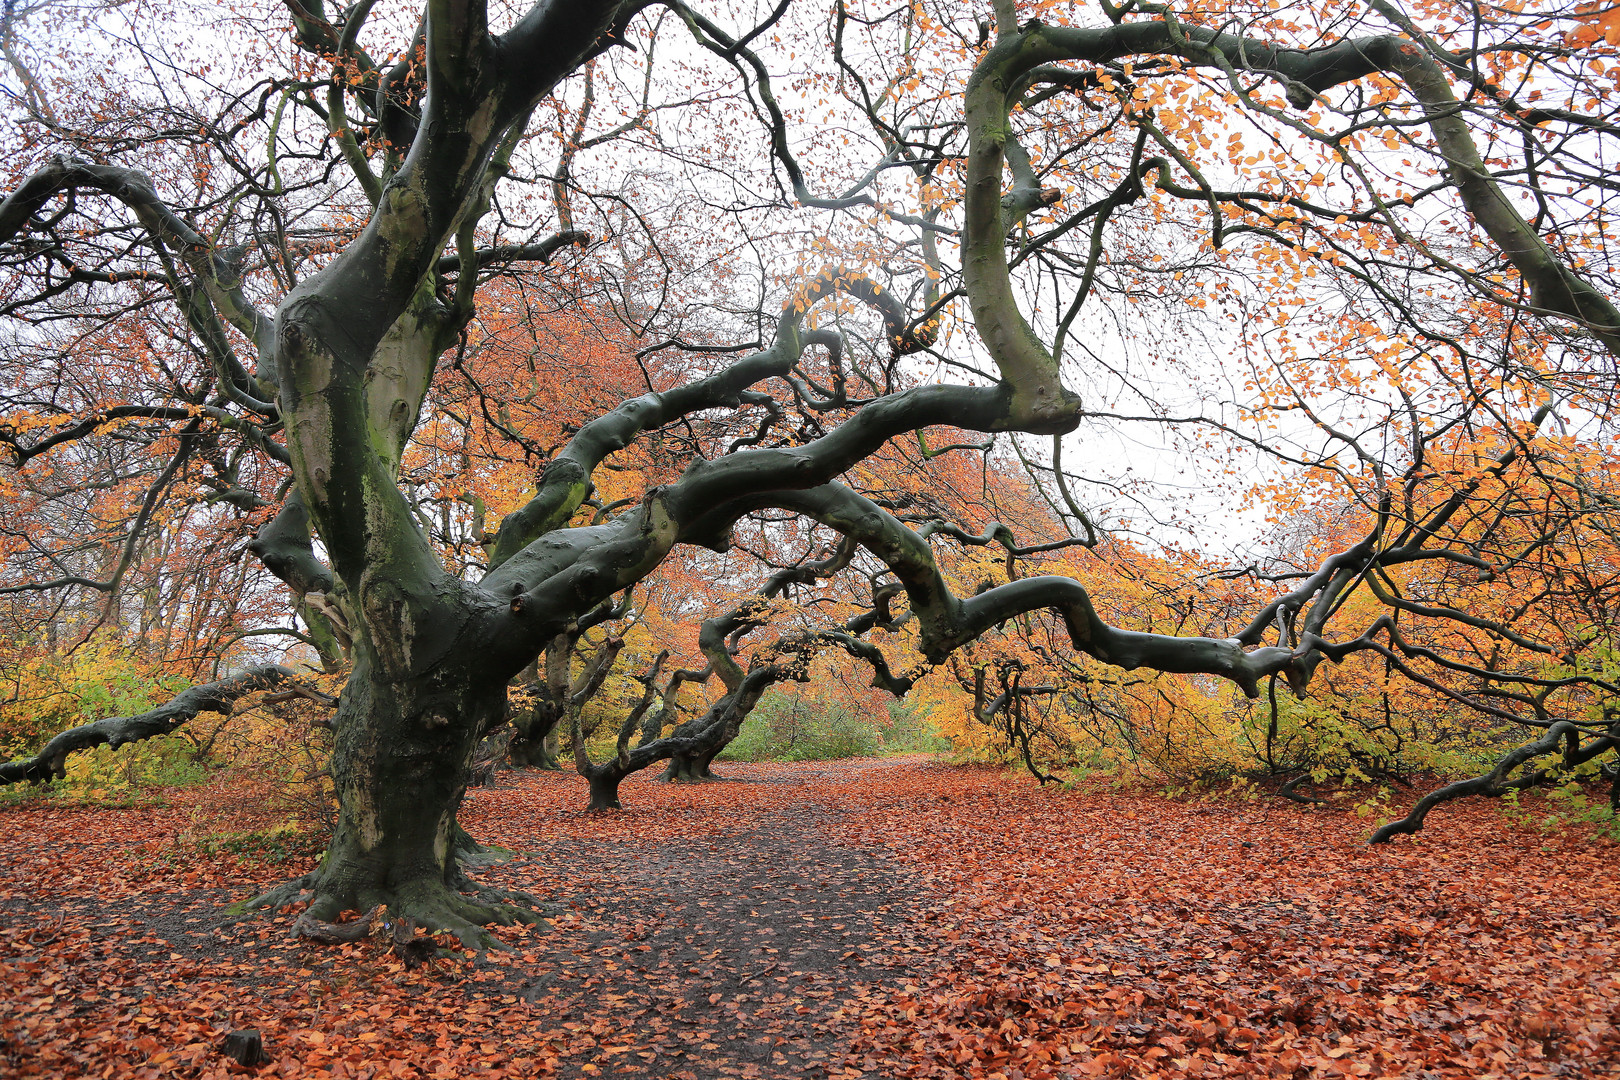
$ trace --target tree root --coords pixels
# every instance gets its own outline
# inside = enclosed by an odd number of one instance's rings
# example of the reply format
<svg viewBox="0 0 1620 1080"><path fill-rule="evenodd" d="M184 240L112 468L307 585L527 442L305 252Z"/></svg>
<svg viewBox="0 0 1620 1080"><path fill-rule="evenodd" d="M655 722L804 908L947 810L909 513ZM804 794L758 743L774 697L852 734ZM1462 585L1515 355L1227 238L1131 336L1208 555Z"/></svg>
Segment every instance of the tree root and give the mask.
<svg viewBox="0 0 1620 1080"><path fill-rule="evenodd" d="M544 915L559 914L565 910L561 905L546 902L528 892L480 883L461 874L453 885L458 892L470 894L482 900L519 909L528 909L535 917L525 921L532 923Z"/></svg>
<svg viewBox="0 0 1620 1080"><path fill-rule="evenodd" d="M257 896L243 899L227 906L224 910L227 920L239 920L251 917L256 913L266 911L277 911L307 899L312 895L316 876L313 872L298 878L288 881Z"/></svg>
<svg viewBox="0 0 1620 1080"><path fill-rule="evenodd" d="M325 923L311 918L307 912L300 915L293 925L293 935L309 938L319 944L330 945L355 942L370 937L387 942L389 950L399 956L408 970L421 966L439 954L439 950L432 936L416 936L414 920L409 917L390 918L385 906L377 906L357 920L343 923Z"/></svg>
<svg viewBox="0 0 1620 1080"><path fill-rule="evenodd" d="M691 775L686 774L671 776L666 772L657 778L658 782L678 784L741 783L750 782L747 778L720 774L711 772L705 774Z"/></svg>
<svg viewBox="0 0 1620 1080"><path fill-rule="evenodd" d="M519 853L509 848L479 842L457 823L454 827L453 840L457 863L462 867L478 867L494 865L507 862L517 857Z"/></svg>
<svg viewBox="0 0 1620 1080"><path fill-rule="evenodd" d="M309 906L294 923L294 933L325 943L359 939L371 931L354 931L354 924L339 921L343 911L387 911L390 923L419 926L431 933L447 932L454 935L464 947L481 952L508 948L484 928L490 925L506 926L538 923L547 906L527 893L478 884L463 876L456 884L473 895L464 895L442 882L423 879L387 888L336 888L320 880L318 870L227 908L228 914L243 919L256 912L275 911L308 898ZM326 941L334 934L355 934Z"/></svg>
<svg viewBox="0 0 1620 1080"><path fill-rule="evenodd" d="M506 863L517 857L518 853L509 849L491 845L479 845L477 850L458 852L458 861L461 866L474 868L491 866Z"/></svg>

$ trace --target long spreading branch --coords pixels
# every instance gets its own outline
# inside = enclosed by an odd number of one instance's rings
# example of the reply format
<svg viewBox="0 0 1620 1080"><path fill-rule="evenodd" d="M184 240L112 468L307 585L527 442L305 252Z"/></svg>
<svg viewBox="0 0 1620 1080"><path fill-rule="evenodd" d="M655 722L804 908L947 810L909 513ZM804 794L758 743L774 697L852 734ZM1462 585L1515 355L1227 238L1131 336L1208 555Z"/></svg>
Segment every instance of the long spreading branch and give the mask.
<svg viewBox="0 0 1620 1080"><path fill-rule="evenodd" d="M163 705L143 713L124 717L113 717L80 725L57 734L31 757L0 765L0 785L25 781L40 782L65 776L65 761L70 754L104 745L116 749L129 743L168 734L203 712L230 714L239 700L251 694L277 686L294 675L290 669L276 665L263 665L247 669L223 680L191 687Z"/></svg>

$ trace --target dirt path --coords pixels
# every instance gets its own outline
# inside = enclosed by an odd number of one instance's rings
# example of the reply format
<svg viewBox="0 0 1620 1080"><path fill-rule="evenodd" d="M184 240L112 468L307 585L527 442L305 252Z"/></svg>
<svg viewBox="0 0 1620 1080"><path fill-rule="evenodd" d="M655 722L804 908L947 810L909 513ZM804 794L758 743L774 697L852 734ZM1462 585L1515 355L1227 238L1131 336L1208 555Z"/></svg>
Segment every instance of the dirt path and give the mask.
<svg viewBox="0 0 1620 1080"><path fill-rule="evenodd" d="M590 1075L590 1065L616 1075L658 1075L690 1080L727 1076L821 1075L829 1065L843 1073L847 1041L835 1014L849 1002L890 991L913 975L902 930L923 902L914 878L871 850L849 846L836 832L843 810L824 794L829 785L854 783L895 766L888 761L801 765L793 769L730 768L751 778L695 791L628 782L623 790L628 811L605 817L601 839L559 840L522 822L502 823L502 811L514 803L546 802L559 782L576 802L584 794L570 778L528 774L508 779L509 789L485 795L472 820L488 822L491 839L532 854L480 876L519 885L545 879L553 900L567 909L548 938L561 948L540 951L512 970L500 988L546 1006L564 1035L565 1075ZM747 803L735 812L697 810L690 804L720 795ZM687 834L672 834L656 814L677 816Z"/></svg>

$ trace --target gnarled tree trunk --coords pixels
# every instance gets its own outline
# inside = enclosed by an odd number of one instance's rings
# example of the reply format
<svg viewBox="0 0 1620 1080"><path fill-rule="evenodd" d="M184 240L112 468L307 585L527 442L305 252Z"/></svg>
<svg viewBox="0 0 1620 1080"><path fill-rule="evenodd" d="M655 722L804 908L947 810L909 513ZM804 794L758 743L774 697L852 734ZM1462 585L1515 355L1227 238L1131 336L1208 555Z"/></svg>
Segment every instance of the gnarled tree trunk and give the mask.
<svg viewBox="0 0 1620 1080"><path fill-rule="evenodd" d="M720 745L690 753L678 752L671 755L659 779L664 782L675 783L699 783L722 779L711 771L711 763L730 741L729 739Z"/></svg>

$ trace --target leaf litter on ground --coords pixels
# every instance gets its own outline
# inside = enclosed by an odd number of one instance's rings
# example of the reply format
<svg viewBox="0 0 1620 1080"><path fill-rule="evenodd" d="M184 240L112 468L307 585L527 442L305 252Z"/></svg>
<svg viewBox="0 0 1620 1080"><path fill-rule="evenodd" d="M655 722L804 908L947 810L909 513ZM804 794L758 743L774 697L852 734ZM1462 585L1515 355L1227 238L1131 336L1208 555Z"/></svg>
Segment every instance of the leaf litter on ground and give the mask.
<svg viewBox="0 0 1620 1080"><path fill-rule="evenodd" d="M221 925L221 906L303 869L174 844L194 816L181 791L163 809L13 808L0 844L0 1076L201 1077L859 1077L1569 1077L1620 1075L1620 918L1614 911L1617 845L1574 830L1549 836L1509 823L1492 804L1449 805L1416 842L1368 849L1365 824L1350 816L1273 802L1175 800L1099 787L1037 789L995 771L893 759L727 768L739 781L689 787L627 781L625 812L583 814L583 784L570 774L501 773L501 787L477 791L461 816L475 837L523 853L477 876L548 901L546 923L497 931L509 951L453 955L410 970L379 941L321 947L290 936L291 915ZM249 1069L221 1054L227 1033L259 1030L269 1062Z"/></svg>

